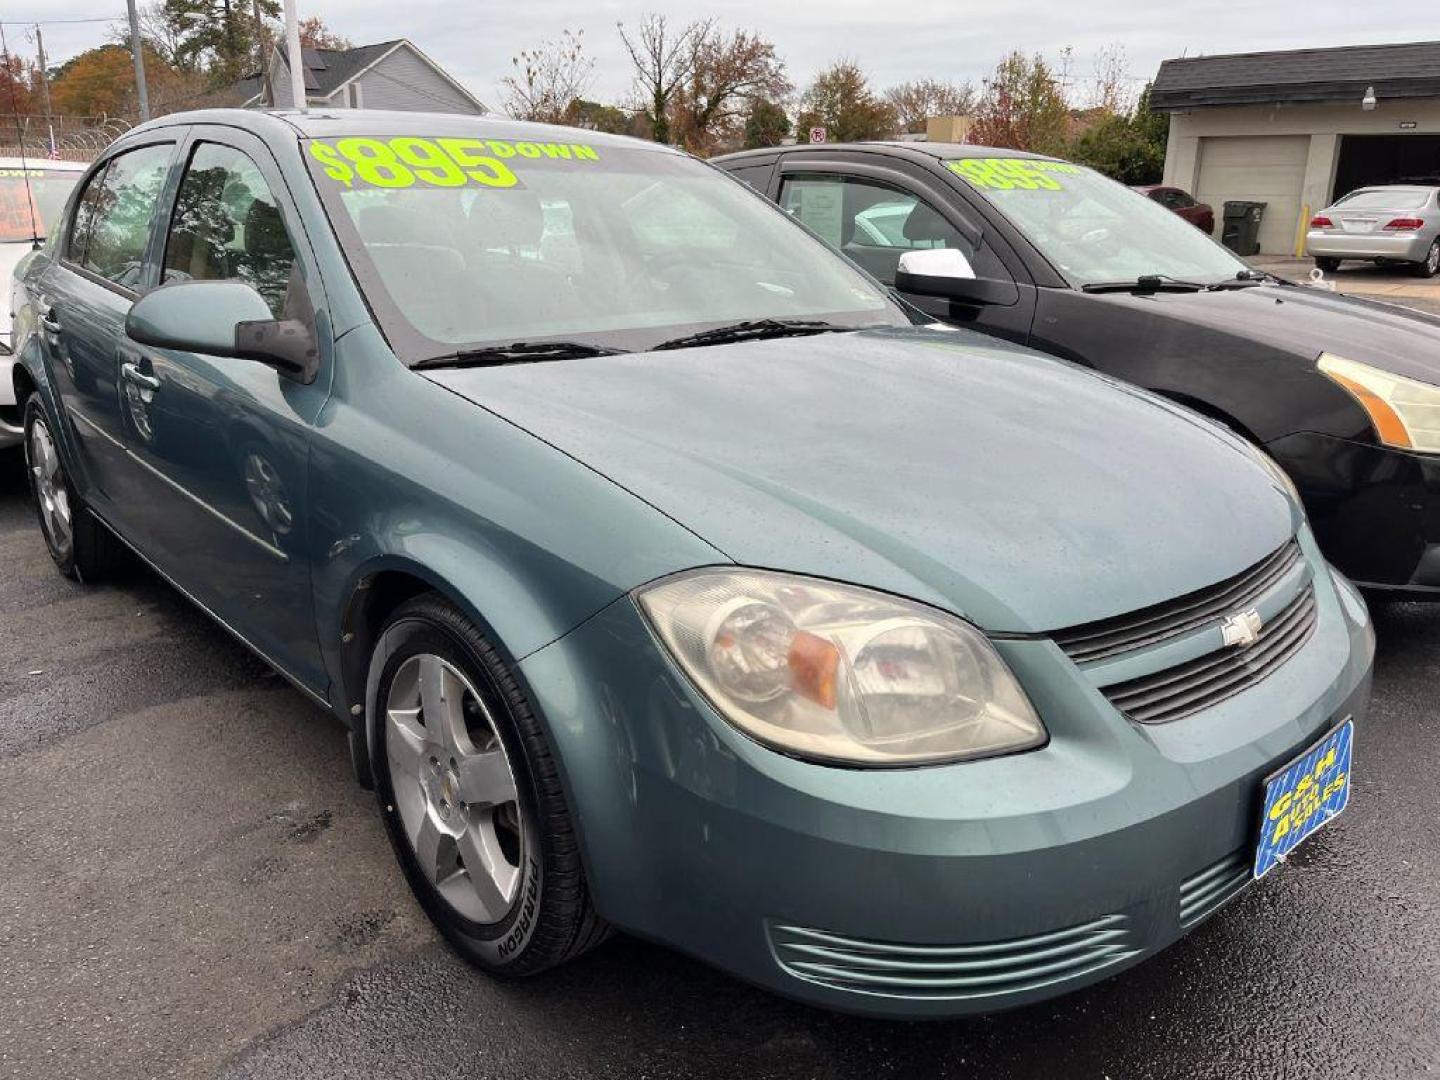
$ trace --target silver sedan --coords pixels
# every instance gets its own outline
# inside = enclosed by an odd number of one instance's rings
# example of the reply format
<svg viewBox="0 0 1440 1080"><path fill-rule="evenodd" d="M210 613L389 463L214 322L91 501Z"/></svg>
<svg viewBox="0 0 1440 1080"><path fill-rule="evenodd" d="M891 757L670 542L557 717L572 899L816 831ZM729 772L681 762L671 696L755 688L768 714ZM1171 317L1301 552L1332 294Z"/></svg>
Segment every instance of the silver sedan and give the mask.
<svg viewBox="0 0 1440 1080"><path fill-rule="evenodd" d="M1334 271L1343 259L1360 259L1378 262L1403 262L1412 264L1421 276L1432 277L1440 272L1440 187L1421 185L1392 185L1359 188L1316 214L1309 223L1305 249L1323 272Z"/></svg>

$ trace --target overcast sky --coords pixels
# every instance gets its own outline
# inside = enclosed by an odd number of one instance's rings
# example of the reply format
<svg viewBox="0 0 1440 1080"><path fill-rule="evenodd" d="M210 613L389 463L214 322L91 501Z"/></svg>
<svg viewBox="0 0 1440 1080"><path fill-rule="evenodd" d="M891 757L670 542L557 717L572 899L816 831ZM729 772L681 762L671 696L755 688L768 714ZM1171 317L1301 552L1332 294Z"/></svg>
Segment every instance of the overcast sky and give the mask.
<svg viewBox="0 0 1440 1080"><path fill-rule="evenodd" d="M615 28L616 21L634 22L644 10L660 11L679 23L712 13L726 26L754 29L773 39L793 79L802 88L817 70L838 57L860 60L877 89L918 76L977 81L1011 48L1038 51L1053 59L1067 46L1074 48L1073 72L1081 80L1092 72L1096 51L1114 42L1124 46L1130 76L1141 85L1162 59L1181 55L1435 39L1440 33L1435 0L1388 0L1382 15L1351 0L1286 1L1259 4L1197 0L1184 4L1145 4L1130 0L1007 0L1001 3L964 3L957 0L732 0L723 3L661 0L645 6L608 0L510 0L301 0L300 16L319 14L330 27L358 45L406 36L492 107L498 107L497 81L508 72L513 54L567 28L584 31L585 50L596 59L593 97L612 101L625 95L631 79ZM107 39L107 24L55 21L124 15L124 4L115 0L23 0L0 5L11 50L33 52L33 34L21 22L41 18L48 54L53 64Z"/></svg>

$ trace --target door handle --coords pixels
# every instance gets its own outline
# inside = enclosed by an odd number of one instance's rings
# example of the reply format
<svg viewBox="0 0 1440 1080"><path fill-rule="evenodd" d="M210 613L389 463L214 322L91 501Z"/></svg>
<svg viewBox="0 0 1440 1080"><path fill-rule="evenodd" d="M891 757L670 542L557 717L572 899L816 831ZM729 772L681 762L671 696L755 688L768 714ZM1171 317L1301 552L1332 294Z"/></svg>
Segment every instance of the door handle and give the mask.
<svg viewBox="0 0 1440 1080"><path fill-rule="evenodd" d="M159 379L140 371L136 364L130 362L126 362L121 365L122 377L131 382L152 392L160 390L161 384Z"/></svg>

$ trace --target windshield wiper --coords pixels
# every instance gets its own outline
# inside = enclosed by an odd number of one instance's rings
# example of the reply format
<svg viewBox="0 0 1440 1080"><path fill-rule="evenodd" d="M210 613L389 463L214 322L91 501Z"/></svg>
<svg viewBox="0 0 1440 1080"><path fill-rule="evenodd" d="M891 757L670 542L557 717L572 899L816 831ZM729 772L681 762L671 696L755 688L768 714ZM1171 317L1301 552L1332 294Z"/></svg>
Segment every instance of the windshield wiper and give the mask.
<svg viewBox="0 0 1440 1080"><path fill-rule="evenodd" d="M1089 293L1114 292L1124 291L1142 293L1150 293L1160 291L1212 291L1250 287L1260 284L1260 281L1248 276L1249 271L1240 271L1234 279L1223 279L1217 282L1195 282L1163 274L1142 275L1132 280L1088 283L1081 286L1082 291Z"/></svg>
<svg viewBox="0 0 1440 1080"><path fill-rule="evenodd" d="M653 351L781 337L857 330L864 327L840 325L822 321L766 318L739 322L666 340L654 346Z"/></svg>
<svg viewBox="0 0 1440 1080"><path fill-rule="evenodd" d="M481 347L422 359L411 365L412 369L451 368L475 366L502 366L508 364L587 358L620 354L626 350L572 341L520 341L509 344Z"/></svg>

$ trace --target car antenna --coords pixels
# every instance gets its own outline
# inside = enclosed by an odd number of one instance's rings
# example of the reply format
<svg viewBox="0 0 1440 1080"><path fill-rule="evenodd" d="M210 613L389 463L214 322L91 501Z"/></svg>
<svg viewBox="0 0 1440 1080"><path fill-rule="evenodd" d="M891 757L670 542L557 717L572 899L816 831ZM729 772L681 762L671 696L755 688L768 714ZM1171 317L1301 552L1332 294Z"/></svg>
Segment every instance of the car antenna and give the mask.
<svg viewBox="0 0 1440 1080"><path fill-rule="evenodd" d="M25 155L23 130L20 119L14 81L12 79L11 94L12 115L14 120L23 180L25 187L27 206L31 225L32 249L40 250L39 225L36 214L36 203L31 186L30 173ZM0 22L0 52L7 72L11 72L11 60L3 28L3 22Z"/></svg>

